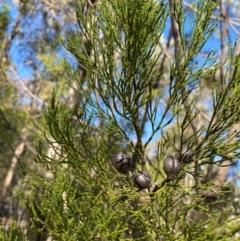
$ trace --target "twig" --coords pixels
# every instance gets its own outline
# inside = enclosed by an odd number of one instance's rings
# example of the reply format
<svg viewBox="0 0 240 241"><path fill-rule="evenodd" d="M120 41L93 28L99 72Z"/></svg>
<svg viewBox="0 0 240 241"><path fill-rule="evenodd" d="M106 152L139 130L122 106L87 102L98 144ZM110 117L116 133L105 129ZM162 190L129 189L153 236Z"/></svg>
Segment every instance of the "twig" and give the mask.
<svg viewBox="0 0 240 241"><path fill-rule="evenodd" d="M170 63L172 61L171 57L169 53L168 48L165 48L161 43L160 41L159 43L158 43L160 47L169 61Z"/></svg>
<svg viewBox="0 0 240 241"><path fill-rule="evenodd" d="M154 192L152 193L156 192L164 186L165 186L165 184L171 181L171 180L167 178L160 183L154 183L151 188L150 191L150 192Z"/></svg>
<svg viewBox="0 0 240 241"><path fill-rule="evenodd" d="M11 80L9 79L11 78L7 77L8 82L13 86L18 89L21 90L23 89L28 95L37 101L41 103L39 104L43 104L44 102L44 101L32 93L29 89L18 76L16 72L13 68L14 67L10 67L10 72L11 70L13 74L16 79L17 82L19 82L17 83L21 85L22 89L20 89L18 85Z"/></svg>
<svg viewBox="0 0 240 241"><path fill-rule="evenodd" d="M206 120L209 122L210 122L210 118L202 111L200 111L200 115Z"/></svg>

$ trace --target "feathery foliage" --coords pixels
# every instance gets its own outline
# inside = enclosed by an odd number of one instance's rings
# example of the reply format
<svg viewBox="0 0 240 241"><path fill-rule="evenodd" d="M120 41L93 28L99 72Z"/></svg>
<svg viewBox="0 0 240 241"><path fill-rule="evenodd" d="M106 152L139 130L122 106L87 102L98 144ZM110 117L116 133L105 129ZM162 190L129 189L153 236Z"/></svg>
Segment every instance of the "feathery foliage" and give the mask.
<svg viewBox="0 0 240 241"><path fill-rule="evenodd" d="M217 187L213 180L203 182L205 164L221 165L221 161L215 161L216 157L228 158L233 161L239 157L239 140L233 141L237 133L228 134L233 124L239 122L240 111L237 104L240 100L239 90L240 58L234 55L234 46L229 46L228 69L224 77L224 88L220 88L218 83L211 81L211 100L208 104L212 111L210 120L202 123L198 131L194 129L198 113L195 108L199 101L194 95L197 91L202 80L209 75L215 76L221 66L216 62L217 57L212 51L204 63L197 64L198 54L217 26L217 19L212 20L211 16L217 5L212 1L199 1L196 5L197 11L192 20L193 30L189 46L185 46L184 28L185 17L181 1L174 1L174 15L178 24L181 41L176 60L171 65L168 84L162 89L156 89L155 82L159 75L154 69L163 53L157 51L159 40L166 26L169 10L164 2L137 0L120 1L116 0L107 0L87 8L85 3L75 3L79 32L73 33L64 43L67 49L74 55L86 73L83 78L67 65L68 81L76 93L76 102L74 106L63 105L54 92L50 104L43 107L44 118L43 134L52 152L47 152L43 142L38 145L36 161L41 169L31 173L27 181L33 188L23 199L32 216L32 223L35 231L41 233L43 237L51 236L56 240L201 240L229 240L238 230L235 217L231 217L232 210L224 206L227 191L222 187ZM149 171L153 183L150 190L135 190L132 175L125 176L117 173L110 163L111 157L121 150L131 153L138 170ZM182 163L181 172L171 180L167 178L163 171L164 158L169 154L177 156ZM202 191L211 191L219 197L208 203ZM148 147L155 139L159 139L157 148L147 152ZM186 160L183 155L191 151L190 157ZM174 124L175 130L169 129ZM192 183L187 183L189 176Z"/></svg>

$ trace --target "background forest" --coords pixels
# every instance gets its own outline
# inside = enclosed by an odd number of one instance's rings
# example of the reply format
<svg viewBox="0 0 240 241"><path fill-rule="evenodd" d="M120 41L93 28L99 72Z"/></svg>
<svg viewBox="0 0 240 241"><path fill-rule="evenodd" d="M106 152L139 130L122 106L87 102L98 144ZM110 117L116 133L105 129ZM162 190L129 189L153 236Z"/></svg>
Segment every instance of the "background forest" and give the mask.
<svg viewBox="0 0 240 241"><path fill-rule="evenodd" d="M0 4L0 205L0 240L150 240L238 240L240 236L239 216L240 212L239 168L240 72L240 4L238 0L215 1L211 0L195 1L170 0L166 1L146 0L78 0L74 2L67 0L2 0Z"/></svg>

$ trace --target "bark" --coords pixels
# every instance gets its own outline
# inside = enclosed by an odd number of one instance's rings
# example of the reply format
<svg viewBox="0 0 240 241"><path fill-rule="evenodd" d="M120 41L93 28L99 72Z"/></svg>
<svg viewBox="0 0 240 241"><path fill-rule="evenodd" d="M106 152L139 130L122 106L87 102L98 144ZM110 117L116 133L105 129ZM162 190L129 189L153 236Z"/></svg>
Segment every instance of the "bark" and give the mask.
<svg viewBox="0 0 240 241"><path fill-rule="evenodd" d="M21 141L18 145L15 150L14 155L12 158L10 167L7 174L3 184L2 196L2 200L4 200L6 196L8 190L10 186L16 169L18 162L19 158L22 154L24 150L25 146L26 136L25 133L21 139Z"/></svg>
<svg viewBox="0 0 240 241"><path fill-rule="evenodd" d="M224 167L219 167L218 170L216 178L214 182L216 185L220 185L224 183L226 181L229 169L232 162L231 160L225 160L222 162L222 166ZM238 124L234 124L231 128L230 132L229 133L230 137L231 136L238 131L239 126ZM236 142L236 138L237 137L233 138L231 142L233 143L235 140Z"/></svg>
<svg viewBox="0 0 240 241"><path fill-rule="evenodd" d="M171 32L174 39L175 58L176 62L178 58L178 54L181 42L181 39L179 31L179 27L174 15L174 2L173 0L169 0L169 4L171 20Z"/></svg>
<svg viewBox="0 0 240 241"><path fill-rule="evenodd" d="M226 38L228 30L227 28L228 24L229 13L230 7L230 1L228 0L226 4L226 9L224 12L223 8L223 4L221 1L220 5L220 9L223 20L221 23L220 27L221 37L221 51L220 62L221 66L220 71L220 86L222 91L224 91L225 86L224 81L225 70L224 69L224 65L226 57L226 53L227 49L226 44ZM222 163L222 167L219 167L217 173L216 178L214 182L217 186L222 184L226 181L229 169L231 164L231 160L224 160ZM229 134L231 136L236 129L237 131L238 125L236 124L231 127ZM237 138L233 138L231 142L233 143L236 139Z"/></svg>

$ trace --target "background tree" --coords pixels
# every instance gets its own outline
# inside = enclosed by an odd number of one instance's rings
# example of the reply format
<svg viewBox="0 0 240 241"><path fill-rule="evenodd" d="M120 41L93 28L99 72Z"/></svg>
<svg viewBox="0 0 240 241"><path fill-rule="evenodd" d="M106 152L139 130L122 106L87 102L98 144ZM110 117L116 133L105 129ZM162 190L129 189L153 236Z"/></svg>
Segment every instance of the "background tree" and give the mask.
<svg viewBox="0 0 240 241"><path fill-rule="evenodd" d="M42 119L42 111L41 109L43 102L48 102L51 98L52 88L57 87L59 97L67 99L71 97L69 89L64 83L63 72L63 63L67 57L59 40L60 33L63 38L67 28L72 24L68 23L75 18L67 14L61 14L65 11L63 7L71 8L71 4L65 5L58 1L58 5L47 6L47 2L39 1L1 1L0 5L1 29L0 40L1 52L0 56L1 88L1 119L1 157L0 161L1 165L0 177L2 185L0 185L0 221L1 225L7 225L14 220L18 221L18 226L28 228L29 224L29 217L24 217L26 213L19 203L18 191L23 188L22 181L26 173L22 171L20 167L27 165L33 169L37 168L33 160L37 153L35 147L40 139L42 140L39 129L40 123ZM59 8L62 12L59 15Z"/></svg>

